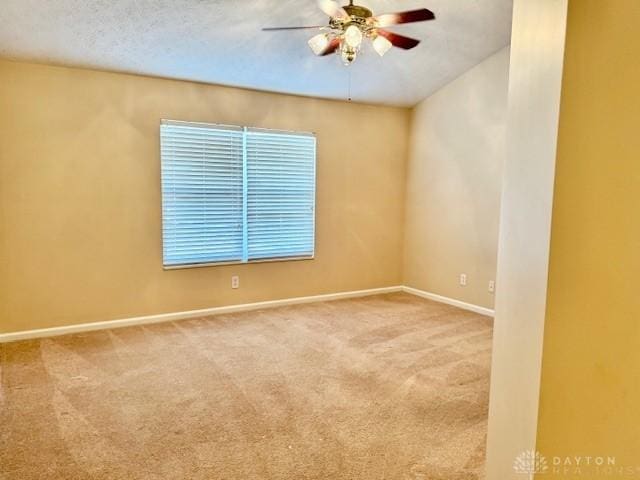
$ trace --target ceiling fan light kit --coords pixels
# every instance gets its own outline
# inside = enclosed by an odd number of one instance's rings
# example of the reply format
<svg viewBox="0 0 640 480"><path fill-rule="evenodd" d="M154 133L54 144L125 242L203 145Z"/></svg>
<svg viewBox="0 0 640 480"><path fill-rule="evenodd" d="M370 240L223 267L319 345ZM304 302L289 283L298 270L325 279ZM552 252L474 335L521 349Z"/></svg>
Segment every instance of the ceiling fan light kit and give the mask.
<svg viewBox="0 0 640 480"><path fill-rule="evenodd" d="M337 52L346 66L354 62L360 52L365 39L369 39L375 52L382 57L394 46L406 50L413 48L418 45L421 41L385 30L381 27L410 23L435 19L435 15L430 10L424 9L374 16L371 10L359 5L354 5L352 0L346 6L341 6L334 0L319 0L318 3L321 10L330 17L329 25L325 26L265 28L266 31L283 30L318 29L325 31L312 37L307 43L315 55L324 56Z"/></svg>

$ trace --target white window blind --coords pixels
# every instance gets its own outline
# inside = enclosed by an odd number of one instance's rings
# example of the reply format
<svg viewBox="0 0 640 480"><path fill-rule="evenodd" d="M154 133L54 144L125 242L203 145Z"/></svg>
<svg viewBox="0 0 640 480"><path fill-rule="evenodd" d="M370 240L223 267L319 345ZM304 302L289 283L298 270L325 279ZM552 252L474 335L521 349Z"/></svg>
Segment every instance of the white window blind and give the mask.
<svg viewBox="0 0 640 480"><path fill-rule="evenodd" d="M311 134L162 120L161 127L162 207L163 219L163 264L168 268L182 266L292 258L312 258L314 254L315 220L315 170L316 140Z"/></svg>
<svg viewBox="0 0 640 480"><path fill-rule="evenodd" d="M219 127L213 128L202 125L173 122L163 122L161 126L161 137L164 264L168 266L212 262L241 260L243 252L243 132L240 128Z"/></svg>
<svg viewBox="0 0 640 480"><path fill-rule="evenodd" d="M248 260L297 256L312 256L314 252L315 155L315 138L311 135L296 135L252 129L247 132L246 147L248 190L248 216L247 220L248 236Z"/></svg>

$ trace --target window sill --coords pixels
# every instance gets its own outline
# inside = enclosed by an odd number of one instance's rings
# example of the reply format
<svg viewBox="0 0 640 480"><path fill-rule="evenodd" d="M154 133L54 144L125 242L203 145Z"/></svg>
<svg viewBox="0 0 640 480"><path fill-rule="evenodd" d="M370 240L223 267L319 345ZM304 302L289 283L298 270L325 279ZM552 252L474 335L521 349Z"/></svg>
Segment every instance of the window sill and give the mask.
<svg viewBox="0 0 640 480"><path fill-rule="evenodd" d="M315 255L311 256L286 257L262 259L250 260L245 262L243 261L215 262L190 264L172 265L167 266L163 264L163 270L168 271L186 269L235 265L248 265L262 263L287 262L294 261L315 260Z"/></svg>

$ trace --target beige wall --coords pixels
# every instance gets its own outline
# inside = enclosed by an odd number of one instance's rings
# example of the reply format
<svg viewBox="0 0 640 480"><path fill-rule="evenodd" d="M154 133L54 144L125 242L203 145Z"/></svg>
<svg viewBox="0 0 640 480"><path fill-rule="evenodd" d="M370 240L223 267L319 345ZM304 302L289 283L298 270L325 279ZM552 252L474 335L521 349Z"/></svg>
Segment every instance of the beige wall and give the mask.
<svg viewBox="0 0 640 480"><path fill-rule="evenodd" d="M405 228L404 283L408 286L489 308L493 308L493 295L488 292L488 282L495 279L500 195L505 146L509 49L505 48L487 59L419 104L413 111L409 160L407 172L407 206ZM467 287L459 286L460 273L467 273Z"/></svg>
<svg viewBox="0 0 640 480"><path fill-rule="evenodd" d="M298 296L396 285L401 283L405 164L410 115L408 110L288 96L137 76L0 61L0 332L15 331ZM245 125L281 129L316 131L318 142L317 187L317 247L315 260L162 271L159 163L159 124L160 118ZM240 274L241 289L230 289L230 275Z"/></svg>
<svg viewBox="0 0 640 480"><path fill-rule="evenodd" d="M508 102L507 152L504 173L501 206L494 330L493 339L486 473L487 480L514 480L527 477L513 470L515 456L535 447L539 389L551 222L551 216L566 19L566 0L514 0Z"/></svg>
<svg viewBox="0 0 640 480"><path fill-rule="evenodd" d="M638 132L640 113L640 34L640 2L633 0L600 1L594 0L569 0L565 63L562 90L546 317L545 325L538 435L538 449L546 456L588 455L616 457L616 466L633 468L610 476L584 471L579 475L574 472L555 476L565 478L640 478L640 408L640 297L637 278L640 271L640 136Z"/></svg>

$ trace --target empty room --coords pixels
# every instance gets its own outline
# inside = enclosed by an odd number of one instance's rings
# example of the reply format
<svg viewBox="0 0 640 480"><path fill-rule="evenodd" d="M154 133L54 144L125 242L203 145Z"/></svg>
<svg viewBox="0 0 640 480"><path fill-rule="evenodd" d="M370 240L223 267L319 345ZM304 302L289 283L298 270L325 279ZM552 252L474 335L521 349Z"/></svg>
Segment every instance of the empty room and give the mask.
<svg viewBox="0 0 640 480"><path fill-rule="evenodd" d="M640 440L636 432L640 333L633 273L638 265L640 168L637 162L640 67L640 8L635 1L555 0L295 0L120 0L4 0L0 18L0 480L63 479L296 479L501 480L525 478L640 478Z"/></svg>

